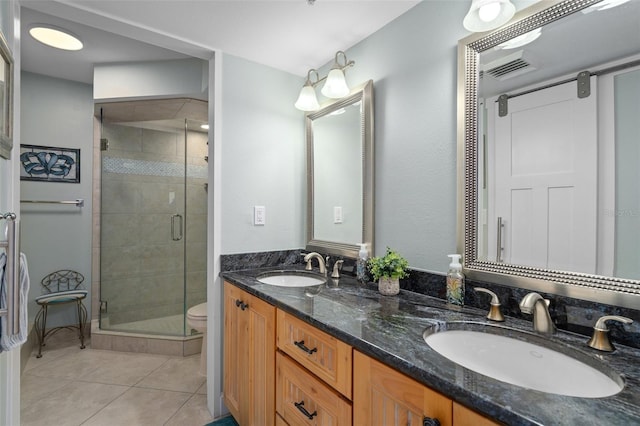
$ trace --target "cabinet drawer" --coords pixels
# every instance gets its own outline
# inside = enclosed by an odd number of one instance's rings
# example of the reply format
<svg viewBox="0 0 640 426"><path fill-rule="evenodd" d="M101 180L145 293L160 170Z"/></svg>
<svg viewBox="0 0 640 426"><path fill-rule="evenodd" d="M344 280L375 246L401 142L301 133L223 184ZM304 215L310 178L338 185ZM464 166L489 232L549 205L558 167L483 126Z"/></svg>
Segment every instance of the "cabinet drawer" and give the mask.
<svg viewBox="0 0 640 426"><path fill-rule="evenodd" d="M288 314L283 311L277 310L277 345L279 349L286 353L310 371L349 399L352 399L352 348L343 342Z"/></svg>
<svg viewBox="0 0 640 426"><path fill-rule="evenodd" d="M289 426L305 425L342 426L352 424L352 405L336 392L303 369L297 363L281 353L277 351L276 356L276 411Z"/></svg>

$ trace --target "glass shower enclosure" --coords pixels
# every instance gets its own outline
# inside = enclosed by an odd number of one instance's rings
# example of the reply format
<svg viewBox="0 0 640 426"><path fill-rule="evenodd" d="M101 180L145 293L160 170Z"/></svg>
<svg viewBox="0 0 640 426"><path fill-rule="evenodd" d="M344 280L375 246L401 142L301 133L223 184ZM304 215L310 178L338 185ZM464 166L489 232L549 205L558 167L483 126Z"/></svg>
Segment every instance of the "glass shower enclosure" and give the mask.
<svg viewBox="0 0 640 426"><path fill-rule="evenodd" d="M156 335L187 336L193 334L186 321L187 309L206 300L207 171L208 131L200 127L206 123L206 102L190 99L112 103L100 106L101 121L100 238L100 329L113 331Z"/></svg>

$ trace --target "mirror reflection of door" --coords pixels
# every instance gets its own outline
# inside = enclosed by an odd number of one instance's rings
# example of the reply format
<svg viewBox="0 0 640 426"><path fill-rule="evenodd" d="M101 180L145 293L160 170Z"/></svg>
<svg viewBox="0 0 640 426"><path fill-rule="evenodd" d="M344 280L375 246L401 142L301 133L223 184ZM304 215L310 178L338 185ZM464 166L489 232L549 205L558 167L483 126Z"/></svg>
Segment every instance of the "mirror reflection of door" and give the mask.
<svg viewBox="0 0 640 426"><path fill-rule="evenodd" d="M596 77L591 77L591 96L579 100L575 81L508 99L508 115L499 118L497 102L489 101L487 129L494 146L489 148L488 169L494 176L489 176L488 253L497 253L497 245L502 244L501 261L550 269L596 273L597 214L598 164L597 113ZM498 242L498 217L502 218L501 242Z"/></svg>

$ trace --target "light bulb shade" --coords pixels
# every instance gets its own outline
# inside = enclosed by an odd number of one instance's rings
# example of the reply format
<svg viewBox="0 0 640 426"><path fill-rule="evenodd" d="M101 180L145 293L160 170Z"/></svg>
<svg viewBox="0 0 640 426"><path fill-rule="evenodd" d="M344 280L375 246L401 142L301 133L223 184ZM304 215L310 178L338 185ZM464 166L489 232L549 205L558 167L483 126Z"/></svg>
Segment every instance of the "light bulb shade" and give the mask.
<svg viewBox="0 0 640 426"><path fill-rule="evenodd" d="M323 95L329 98L341 98L349 94L350 90L346 82L344 74L342 70L338 68L334 68L330 70L330 71L326 79L326 81L321 91Z"/></svg>
<svg viewBox="0 0 640 426"><path fill-rule="evenodd" d="M298 98L294 105L298 109L304 111L315 111L319 109L319 104L317 100L314 87L310 84L306 84L301 90Z"/></svg>
<svg viewBox="0 0 640 426"><path fill-rule="evenodd" d="M512 18L515 13L515 7L510 0L473 0L470 9L463 21L463 25L468 31L477 32L489 31L499 27L506 23Z"/></svg>

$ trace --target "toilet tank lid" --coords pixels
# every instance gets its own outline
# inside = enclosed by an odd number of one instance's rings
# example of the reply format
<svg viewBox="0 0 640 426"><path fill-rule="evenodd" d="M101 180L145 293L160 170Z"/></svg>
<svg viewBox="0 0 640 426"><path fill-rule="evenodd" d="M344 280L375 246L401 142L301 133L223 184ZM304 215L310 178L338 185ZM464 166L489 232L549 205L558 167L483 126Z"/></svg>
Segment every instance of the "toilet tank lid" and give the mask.
<svg viewBox="0 0 640 426"><path fill-rule="evenodd" d="M188 309L188 315L200 317L206 317L207 315L207 304L206 302L194 306Z"/></svg>

